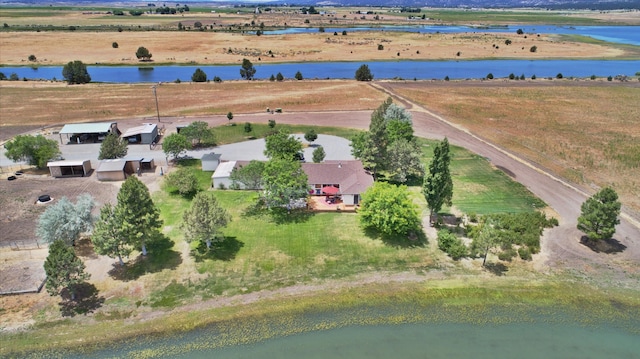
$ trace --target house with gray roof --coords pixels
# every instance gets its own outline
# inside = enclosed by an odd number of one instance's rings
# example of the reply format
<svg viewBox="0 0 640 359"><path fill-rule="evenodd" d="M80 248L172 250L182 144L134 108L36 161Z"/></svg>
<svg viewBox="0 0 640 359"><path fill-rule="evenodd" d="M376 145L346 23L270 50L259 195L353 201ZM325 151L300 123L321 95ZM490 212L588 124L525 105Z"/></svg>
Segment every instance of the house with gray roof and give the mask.
<svg viewBox="0 0 640 359"><path fill-rule="evenodd" d="M360 160L349 160L341 161L333 160L320 163L302 163L302 168L307 175L311 195L331 195L340 196L344 205L355 205L359 204L361 194L367 190L374 182L372 174L365 170Z"/></svg>

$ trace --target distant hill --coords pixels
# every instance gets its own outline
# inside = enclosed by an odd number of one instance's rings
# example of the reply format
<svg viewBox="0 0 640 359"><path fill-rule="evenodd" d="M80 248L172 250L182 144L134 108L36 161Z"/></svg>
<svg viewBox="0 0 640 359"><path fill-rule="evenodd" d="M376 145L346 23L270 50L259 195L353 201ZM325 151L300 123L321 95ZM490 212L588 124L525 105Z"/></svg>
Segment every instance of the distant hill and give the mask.
<svg viewBox="0 0 640 359"><path fill-rule="evenodd" d="M262 6L268 5L279 6L283 5L294 6L298 5L305 6L359 6L382 7L425 7L448 8L520 8L524 7L531 8L562 9L587 9L602 10L625 9L640 9L640 0L604 0L600 1L588 0L220 0L189 0L180 2L181 4L215 6L229 5ZM0 5L58 6L83 5L100 5L124 7L128 5L143 6L147 4L154 4L175 3L175 1L137 0L0 0Z"/></svg>

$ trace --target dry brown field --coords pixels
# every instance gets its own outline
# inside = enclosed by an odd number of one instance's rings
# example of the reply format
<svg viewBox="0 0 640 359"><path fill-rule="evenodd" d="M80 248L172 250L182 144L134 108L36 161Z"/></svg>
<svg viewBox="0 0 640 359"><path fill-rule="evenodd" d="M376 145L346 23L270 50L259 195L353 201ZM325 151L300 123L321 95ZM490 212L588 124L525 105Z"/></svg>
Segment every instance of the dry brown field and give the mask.
<svg viewBox="0 0 640 359"><path fill-rule="evenodd" d="M216 64L240 64L245 57L255 63L322 61L418 60L462 60L488 58L538 59L547 58L624 58L640 56L640 50L609 45L593 44L567 41L556 35L531 35L476 33L444 34L429 34L390 32L351 32L346 35L330 33L318 33L260 36L231 33L165 32L0 32L0 63L6 65L61 65L78 59L87 64L98 64L136 65L141 63L135 56L137 48L144 45L152 54L152 63L167 64L176 63L209 65ZM36 55L36 62L27 61L30 55ZM536 52L529 51L532 46L538 47ZM118 48L111 47L113 42L118 42ZM505 45L505 40L512 40L511 45ZM382 45L384 50L378 50L378 45Z"/></svg>
<svg viewBox="0 0 640 359"><path fill-rule="evenodd" d="M163 84L157 88L159 110L162 117L235 113L254 113L263 112L268 108L281 108L285 111L352 110L374 109L387 97L364 82L334 80L328 81L293 81L281 82L255 81L250 83L240 82ZM5 140L16 134L43 127L68 123L148 117L156 116L155 98L149 84L87 84L79 86L69 86L62 83L40 82L18 82L0 81L0 141Z"/></svg>
<svg viewBox="0 0 640 359"><path fill-rule="evenodd" d="M474 82L400 83L390 82L385 84L390 90L419 104L466 128L472 132L517 154L573 182L595 188L612 185L620 195L622 202L636 211L640 211L640 106L640 86L637 82L624 84L599 81L530 81L523 83L496 80Z"/></svg>

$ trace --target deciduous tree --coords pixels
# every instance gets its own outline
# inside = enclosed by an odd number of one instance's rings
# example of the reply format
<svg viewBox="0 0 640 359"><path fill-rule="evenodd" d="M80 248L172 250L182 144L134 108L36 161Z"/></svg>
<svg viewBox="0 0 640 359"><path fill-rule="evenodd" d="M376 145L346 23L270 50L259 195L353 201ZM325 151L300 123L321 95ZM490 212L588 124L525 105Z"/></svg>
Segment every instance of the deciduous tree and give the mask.
<svg viewBox="0 0 640 359"><path fill-rule="evenodd" d="M243 184L245 189L258 189L262 188L262 179L264 168L265 163L257 160L252 160L249 164L242 166L233 169L230 175L230 179L235 182Z"/></svg>
<svg viewBox="0 0 640 359"><path fill-rule="evenodd" d="M111 159L122 158L126 156L128 151L128 144L126 139L120 138L117 134L113 133L109 133L105 138L101 145L98 158L100 160L107 159Z"/></svg>
<svg viewBox="0 0 640 359"><path fill-rule="evenodd" d="M187 242L198 241L205 242L208 250L210 249L212 241L222 242L225 236L219 236L220 230L226 226L231 221L231 217L226 210L219 205L214 192L209 191L207 192L201 192L196 195L192 203L190 208L186 210L183 216L183 222L181 226L185 234L185 239Z"/></svg>
<svg viewBox="0 0 640 359"><path fill-rule="evenodd" d="M389 235L401 234L405 235L420 229L420 219L417 212L416 206L409 197L406 186L398 186L383 182L375 182L362 196L361 206L359 211L360 221L363 227L368 228L372 228L382 233Z"/></svg>
<svg viewBox="0 0 640 359"><path fill-rule="evenodd" d="M96 253L100 255L106 255L112 258L117 258L122 267L124 264L122 257L128 257L133 248L123 233L121 225L122 221L115 209L109 202L101 208L100 218L95 224L94 230L91 239Z"/></svg>
<svg viewBox="0 0 640 359"><path fill-rule="evenodd" d="M45 242L50 243L59 240L68 245L72 245L80 236L83 233L91 231L93 224L93 219L91 213L95 204L93 198L88 194L83 194L78 197L75 205L65 197L63 197L55 203L49 206L40 216L36 225L36 235Z"/></svg>
<svg viewBox="0 0 640 359"><path fill-rule="evenodd" d="M434 148L434 156L429 166L429 172L425 178L422 190L430 210L430 216L438 213L445 204L450 206L453 194L453 184L449 167L451 158L450 153L448 139L446 138Z"/></svg>
<svg viewBox="0 0 640 359"><path fill-rule="evenodd" d="M152 200L148 188L136 177L131 175L123 184L117 196L118 201L115 210L118 215L117 217L120 221L119 227L129 244L134 246L140 248L143 255L147 256L146 242L158 236L162 221L159 217L159 212Z"/></svg>
<svg viewBox="0 0 640 359"><path fill-rule="evenodd" d="M276 159L266 162L263 174L264 198L268 207L288 206L293 201L308 197L308 191L307 174L303 171L299 162L288 159Z"/></svg>
<svg viewBox="0 0 640 359"><path fill-rule="evenodd" d="M216 143L214 131L206 122L202 121L194 121L187 126L181 129L180 134L186 137L186 139L190 142L192 146L214 146Z"/></svg>
<svg viewBox="0 0 640 359"><path fill-rule="evenodd" d="M58 144L56 141L48 139L41 135L34 136L28 135L18 135L11 141L7 142L4 146L6 150L5 156L13 161L26 161L28 164L33 165L40 169L45 168L48 161L55 158L60 155Z"/></svg>
<svg viewBox="0 0 640 359"><path fill-rule="evenodd" d="M314 129L310 129L305 133L304 137L306 141L311 142L313 142L319 137Z"/></svg>
<svg viewBox="0 0 640 359"><path fill-rule="evenodd" d="M77 60L67 63L63 68L62 75L65 81L69 84L82 84L91 82L91 77L88 72L86 66L82 61Z"/></svg>
<svg viewBox="0 0 640 359"><path fill-rule="evenodd" d="M191 145L185 136L181 134L175 133L169 135L165 137L162 143L162 147L165 154L171 156L175 159L177 159L187 150L191 148Z"/></svg>
<svg viewBox="0 0 640 359"><path fill-rule="evenodd" d="M84 271L85 267L84 263L76 256L74 248L67 245L61 240L55 240L49 247L49 253L45 261L44 266L46 276L46 288L48 293L52 296L59 295L65 289L69 292L72 300L75 300L75 289L77 285L89 279L90 275Z"/></svg>
<svg viewBox="0 0 640 359"><path fill-rule="evenodd" d="M179 168L178 170L170 173L165 177L165 180L168 185L176 189L179 194L186 197L192 196L197 193L199 189L199 185L198 180L195 174L190 170L186 168Z"/></svg>
<svg viewBox="0 0 640 359"><path fill-rule="evenodd" d="M615 232L615 226L620 223L618 216L619 216L621 208L621 203L619 202L617 193L611 187L605 187L584 202L581 206L581 214L578 219L578 223L577 228L585 233L588 238L592 240L606 240L612 238Z"/></svg>
<svg viewBox="0 0 640 359"><path fill-rule="evenodd" d="M412 176L416 177L420 177L424 176L424 168L421 162L420 157L421 153L420 149L415 142L410 142L403 138L394 142L389 145L388 152L388 170L393 180L403 183L407 181L408 177Z"/></svg>
<svg viewBox="0 0 640 359"><path fill-rule="evenodd" d="M265 148L264 155L271 159L295 160L298 153L301 152L303 147L301 142L286 131L282 130L274 133L266 137L265 142Z"/></svg>
<svg viewBox="0 0 640 359"><path fill-rule="evenodd" d="M138 59L142 61L150 61L152 56L148 49L142 46L137 49L136 54L135 54Z"/></svg>

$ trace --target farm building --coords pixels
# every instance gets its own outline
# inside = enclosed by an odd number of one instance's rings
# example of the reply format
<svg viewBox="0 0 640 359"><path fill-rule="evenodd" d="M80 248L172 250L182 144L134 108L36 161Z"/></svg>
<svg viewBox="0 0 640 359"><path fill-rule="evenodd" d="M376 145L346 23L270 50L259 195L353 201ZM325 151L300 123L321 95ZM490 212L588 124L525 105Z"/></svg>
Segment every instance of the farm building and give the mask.
<svg viewBox="0 0 640 359"><path fill-rule="evenodd" d="M63 161L58 161L48 162L47 165L50 171L51 176L56 178L69 177L81 177L88 176L92 169L90 160L79 160L75 161L71 160L65 160Z"/></svg>
<svg viewBox="0 0 640 359"><path fill-rule="evenodd" d="M59 133L61 145L63 143L63 139L62 135L66 135L67 141L70 143L93 143L100 142L110 133L114 133L118 135L121 133L118 128L116 122L103 122L99 123L91 123L65 124Z"/></svg>
<svg viewBox="0 0 640 359"><path fill-rule="evenodd" d="M142 158L127 158L125 159L110 159L101 161L96 171L98 180L103 181L124 181L128 175L138 173L142 168Z"/></svg>
<svg viewBox="0 0 640 359"><path fill-rule="evenodd" d="M220 164L220 160L221 154L212 153L204 154L201 159L202 169L204 171L215 171L219 164Z"/></svg>
<svg viewBox="0 0 640 359"><path fill-rule="evenodd" d="M144 125L133 127L128 129L123 133L121 137L127 139L129 143L144 144L150 144L156 142L158 135L158 126L155 124L142 124Z"/></svg>

